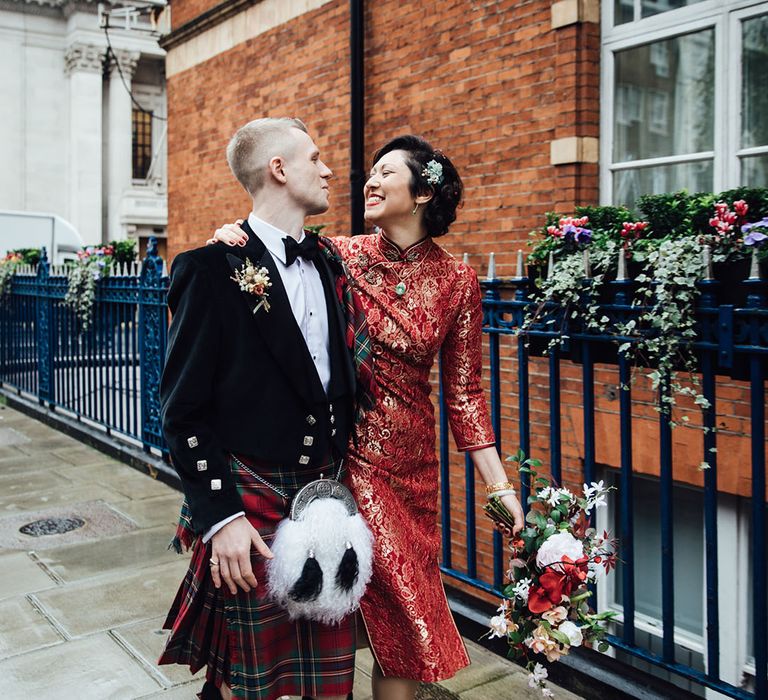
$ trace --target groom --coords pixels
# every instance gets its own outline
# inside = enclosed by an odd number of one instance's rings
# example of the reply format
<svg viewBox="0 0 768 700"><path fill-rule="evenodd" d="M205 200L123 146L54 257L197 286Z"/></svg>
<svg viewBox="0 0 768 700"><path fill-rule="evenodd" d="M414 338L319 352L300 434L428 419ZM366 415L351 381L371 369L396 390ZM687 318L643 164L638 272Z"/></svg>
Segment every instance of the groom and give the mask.
<svg viewBox="0 0 768 700"><path fill-rule="evenodd" d="M334 475L344 455L353 423L355 383L353 365L345 340L345 311L336 291L336 274L318 245L318 236L304 232L305 217L327 211L331 170L321 161L317 147L300 120L263 118L250 122L237 131L226 150L229 167L252 199L252 211L243 227L249 238L244 247L208 246L180 254L174 262L167 302L173 315L166 363L161 384L163 430L187 498L178 535L183 543L194 548L190 567L165 623L172 632L159 662L188 664L193 672L207 665L203 699L226 697L263 698L293 695L343 699L351 691L354 668L354 622L352 617L333 627L307 621L289 621L286 613L265 597L264 561L272 556L268 544L296 489L323 474Z"/></svg>

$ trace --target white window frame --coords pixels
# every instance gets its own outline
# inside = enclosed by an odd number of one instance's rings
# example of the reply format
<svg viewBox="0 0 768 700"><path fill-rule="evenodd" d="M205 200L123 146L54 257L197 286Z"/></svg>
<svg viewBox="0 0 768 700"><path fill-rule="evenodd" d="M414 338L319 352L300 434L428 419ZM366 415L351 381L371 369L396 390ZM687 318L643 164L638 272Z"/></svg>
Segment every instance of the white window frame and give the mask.
<svg viewBox="0 0 768 700"><path fill-rule="evenodd" d="M748 593L750 572L749 521L752 509L744 507L745 500L721 492L718 496L717 522L718 530L718 575L720 638L720 678L738 687L742 685L745 676L755 677L754 658L747 655ZM703 655L706 663L706 578L702 587L702 610L703 628L701 636L675 626L674 635L675 644ZM616 621L623 624L623 607L615 601L615 588L614 573L601 576L596 581L599 612L612 611L617 612ZM619 497L615 491L613 498L608 498L608 507L597 509L595 525L598 532L606 530L620 538L619 523L614 529L615 511L615 499ZM635 629L663 638L663 625L660 619L635 611ZM704 575L706 577L706 537L702 542L702 556ZM706 698L722 698L720 694L707 689ZM615 658L615 650L611 647L608 653ZM618 485L620 476L612 469ZM621 556L621 543L619 539L619 556ZM702 532L704 529L704 521L702 516Z"/></svg>
<svg viewBox="0 0 768 700"><path fill-rule="evenodd" d="M601 113L600 120L600 202L605 205L613 203L613 173L622 170L707 160L713 161L713 192L740 186L740 158L749 155L768 154L768 145L745 149L739 149L741 129L740 99L741 81L741 60L729 57L741 55L741 22L746 19L768 13L768 2L764 0L709 0L613 27L614 2L608 0L602 3L601 85L600 90ZM614 56L616 52L704 30L713 27L715 34L715 95L726 95L727 109L722 109L715 105L713 150L676 156L643 159L618 163L613 163L614 103ZM641 0L635 0L636 15L638 14Z"/></svg>

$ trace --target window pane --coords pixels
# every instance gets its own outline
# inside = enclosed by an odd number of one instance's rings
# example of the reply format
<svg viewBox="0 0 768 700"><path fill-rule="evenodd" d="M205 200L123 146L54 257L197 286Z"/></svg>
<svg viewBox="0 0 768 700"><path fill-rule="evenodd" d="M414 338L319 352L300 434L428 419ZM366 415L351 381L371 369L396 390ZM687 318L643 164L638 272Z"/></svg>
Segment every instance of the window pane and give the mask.
<svg viewBox="0 0 768 700"><path fill-rule="evenodd" d="M742 159L742 164L741 183L746 186L755 187L768 187L768 155L759 155L761 156L746 157Z"/></svg>
<svg viewBox="0 0 768 700"><path fill-rule="evenodd" d="M138 109L134 109L132 115L132 149L133 153L132 164L132 177L135 179L145 179L148 173L151 162L152 154L152 114Z"/></svg>
<svg viewBox="0 0 768 700"><path fill-rule="evenodd" d="M655 194L685 189L691 192L711 191L713 187L713 164L711 160L704 161L624 170L613 172L613 204L633 208L640 195L647 194Z"/></svg>
<svg viewBox="0 0 768 700"><path fill-rule="evenodd" d="M683 487L673 486L673 515L674 541L673 558L675 621L676 626L698 635L703 634L703 581L704 577L703 546L703 495L701 491ZM634 477L633 486L634 505L635 581L636 611L661 621L661 536L658 480ZM620 561L616 569L614 600L622 605L622 579L624 568ZM618 526L620 522L620 499L616 498L614 530L620 537Z"/></svg>
<svg viewBox="0 0 768 700"><path fill-rule="evenodd" d="M704 0L642 0L642 17L647 17L662 13L671 10L695 4Z"/></svg>
<svg viewBox="0 0 768 700"><path fill-rule="evenodd" d="M703 31L615 53L614 137L613 162L622 162L713 150L714 102L714 29Z"/></svg>
<svg viewBox="0 0 768 700"><path fill-rule="evenodd" d="M618 25L633 21L634 19L634 0L614 0L614 25Z"/></svg>
<svg viewBox="0 0 768 700"><path fill-rule="evenodd" d="M768 77L768 14L742 22L742 147L747 148L757 146L768 145Z"/></svg>

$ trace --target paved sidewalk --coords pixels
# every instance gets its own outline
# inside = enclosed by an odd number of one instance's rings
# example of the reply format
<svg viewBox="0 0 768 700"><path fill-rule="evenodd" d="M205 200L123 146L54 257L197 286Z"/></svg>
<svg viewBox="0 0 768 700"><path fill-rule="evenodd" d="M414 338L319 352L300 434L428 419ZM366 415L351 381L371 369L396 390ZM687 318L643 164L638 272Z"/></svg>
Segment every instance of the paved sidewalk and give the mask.
<svg viewBox="0 0 768 700"><path fill-rule="evenodd" d="M132 700L136 699L193 700L202 682L180 666L157 666L155 662L167 634L159 628L186 567L186 557L167 551L181 499L178 492L37 421L0 403L0 697L4 700ZM422 686L419 697L473 700L500 700L542 697L527 687L526 674L517 667L467 640L473 665L439 686ZM48 518L67 519L78 528L61 534L23 535L18 528ZM367 650L358 654L354 700L370 700L371 655ZM552 686L560 700L577 699L575 695Z"/></svg>

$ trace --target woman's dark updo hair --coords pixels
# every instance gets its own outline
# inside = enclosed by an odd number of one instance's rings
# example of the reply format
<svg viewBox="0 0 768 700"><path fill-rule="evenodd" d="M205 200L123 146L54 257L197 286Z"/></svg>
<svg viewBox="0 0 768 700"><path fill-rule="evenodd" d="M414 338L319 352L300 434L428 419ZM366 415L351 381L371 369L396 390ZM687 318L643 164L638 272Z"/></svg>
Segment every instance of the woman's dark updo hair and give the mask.
<svg viewBox="0 0 768 700"><path fill-rule="evenodd" d="M374 164L386 154L396 150L402 150L407 154L405 161L412 174L410 189L413 197L433 193L432 199L425 204L423 218L428 234L433 237L444 235L456 218L456 210L462 201L463 184L455 167L448 157L438 150L434 150L426 140L413 135L395 137L374 154ZM433 160L442 165L443 182L437 186L429 183L423 173L428 163Z"/></svg>

